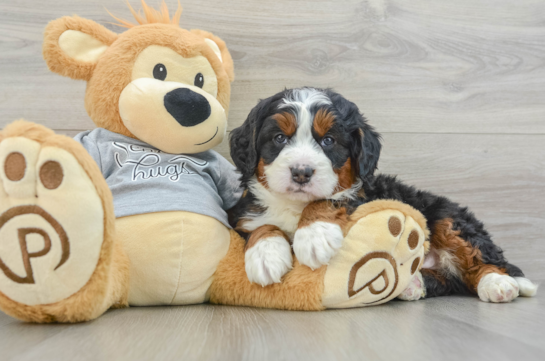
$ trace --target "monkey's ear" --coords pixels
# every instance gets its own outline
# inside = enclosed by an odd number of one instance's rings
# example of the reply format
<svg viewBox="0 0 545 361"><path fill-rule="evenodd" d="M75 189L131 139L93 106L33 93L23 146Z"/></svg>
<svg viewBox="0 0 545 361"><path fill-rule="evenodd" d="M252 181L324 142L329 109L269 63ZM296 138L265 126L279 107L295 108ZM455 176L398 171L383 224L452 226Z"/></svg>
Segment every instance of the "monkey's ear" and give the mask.
<svg viewBox="0 0 545 361"><path fill-rule="evenodd" d="M229 82L233 82L235 77L234 72L234 66L232 58L226 45L224 41L218 37L209 32L197 29L192 29L191 32L201 36L205 39L205 43L213 50L216 55L220 60L229 78Z"/></svg>
<svg viewBox="0 0 545 361"><path fill-rule="evenodd" d="M117 34L107 29L103 26L93 21L81 18L76 16L64 17L53 21L48 24L45 30L43 48L43 56L50 70L61 75L76 79L84 80L88 81L91 77L99 58L106 50L117 38Z"/></svg>

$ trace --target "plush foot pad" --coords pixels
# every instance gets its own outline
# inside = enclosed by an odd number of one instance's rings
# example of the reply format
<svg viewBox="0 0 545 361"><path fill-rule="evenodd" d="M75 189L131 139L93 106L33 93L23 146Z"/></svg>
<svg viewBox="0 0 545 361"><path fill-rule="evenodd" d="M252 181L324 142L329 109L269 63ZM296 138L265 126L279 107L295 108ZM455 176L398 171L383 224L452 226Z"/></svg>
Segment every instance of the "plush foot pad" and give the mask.
<svg viewBox="0 0 545 361"><path fill-rule="evenodd" d="M375 201L359 207L351 217L352 222L340 249L330 262L325 275L323 305L328 308L358 307L383 303L397 296L406 289L421 266L428 243L426 239L428 233L424 217L411 207L396 201Z"/></svg>
<svg viewBox="0 0 545 361"><path fill-rule="evenodd" d="M75 294L88 284L99 262L105 231L105 214L102 200L88 174L68 146L61 147L55 145L74 141L56 135L44 128L28 123L21 122L8 127L0 139L0 297L0 309L25 320L26 313L32 321L44 321L34 307L59 303Z"/></svg>

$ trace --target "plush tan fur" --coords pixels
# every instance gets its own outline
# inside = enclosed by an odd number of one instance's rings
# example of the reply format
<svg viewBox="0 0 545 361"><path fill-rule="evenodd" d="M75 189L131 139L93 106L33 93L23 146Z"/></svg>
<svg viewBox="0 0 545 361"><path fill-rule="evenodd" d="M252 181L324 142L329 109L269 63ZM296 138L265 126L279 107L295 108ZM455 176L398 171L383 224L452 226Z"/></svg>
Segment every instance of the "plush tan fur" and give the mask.
<svg viewBox="0 0 545 361"><path fill-rule="evenodd" d="M371 202L359 207L354 213L350 215L348 223L343 231L346 233L358 220L370 214L385 210L394 209L398 210L408 216L412 217L422 229L426 238L424 245L426 254L429 250L430 244L429 240L430 234L425 217L418 211L409 205L393 200L381 200L377 201Z"/></svg>
<svg viewBox="0 0 545 361"><path fill-rule="evenodd" d="M60 18L49 23L45 32L43 50L43 56L50 70L59 74L88 81L85 102L87 112L96 125L117 133L136 138L124 125L119 113L119 97L124 88L130 83L133 65L136 58L141 51L151 45L167 46L185 57L204 56L210 63L216 74L218 83L218 92L217 99L228 115L230 96L230 82L234 80L234 71L233 62L225 43L219 38L208 32L200 30L187 31L172 23L163 23L163 17L153 17L142 25L137 25L118 35L93 21L74 16ZM59 47L59 38L65 30L76 30L87 34L109 46L96 63L78 61L67 56ZM206 38L214 40L219 47L222 57L221 62L212 49L204 42Z"/></svg>
<svg viewBox="0 0 545 361"><path fill-rule="evenodd" d="M35 141L45 146L50 146L63 149L73 154L92 181L101 200L104 211L104 238L97 266L92 276L85 286L75 294L64 300L57 303L46 305L29 306L17 303L8 298L0 292L0 303L4 312L12 316L25 321L42 323L53 322L77 322L90 320L99 316L113 304L120 306L127 306L128 282L128 260L119 244L114 243L115 231L115 220L112 195L97 165L87 153L83 147L72 139L62 135L57 135L52 131L40 125L23 121L16 121L5 128L0 135L0 139L22 136Z"/></svg>
<svg viewBox="0 0 545 361"><path fill-rule="evenodd" d="M50 70L61 75L75 79L88 81L91 77L97 63L82 62L76 61L64 53L61 49L58 41L60 37L65 31L70 30L80 31L91 36L109 47L117 38L117 34L91 20L84 19L77 16L70 17L66 16L49 23L45 30L43 46L43 56Z"/></svg>
<svg viewBox="0 0 545 361"><path fill-rule="evenodd" d="M167 46L184 57L204 56L208 60L216 74L218 85L217 99L227 114L229 108L230 92L230 82L234 80L233 62L225 43L219 38L208 32L197 30L188 31L177 26L181 13L180 7L171 20L164 2L160 11L153 10L143 0L144 16L140 15L130 8L140 26L118 19L122 24L130 29L119 35L92 21L75 16L60 18L49 23L44 33L43 56L50 70L64 76L88 81L85 102L87 111L97 126L131 137L135 137L125 126L120 116L118 103L121 92L130 83L134 61L143 49L151 45ZM46 146L58 147L73 154L90 178L102 202L104 210L104 240L96 269L87 284L75 294L55 304L32 306L23 305L13 301L0 293L0 303L4 312L22 320L36 322L76 322L90 320L97 317L110 307L128 307L129 261L120 241L115 241L115 220L112 195L98 167L82 146L66 136L58 135L44 127L19 120L7 127L0 135L0 140L8 137L23 136ZM97 59L93 61L78 60L64 52L58 40L68 30L80 32L105 45L107 49L99 56L82 56L77 59ZM217 45L221 54L221 61L205 40L211 38Z"/></svg>
<svg viewBox="0 0 545 361"><path fill-rule="evenodd" d="M326 267L313 271L309 267L301 265L295 260L292 270L282 279L282 283L277 283L264 287L250 282L245 272L244 257L244 241L235 231L231 230L231 242L229 250L218 266L210 291L210 303L294 310L303 310L314 311L323 309L322 298L324 287L323 281Z"/></svg>
<svg viewBox="0 0 545 361"><path fill-rule="evenodd" d="M218 85L217 100L228 113L230 97L230 82L234 80L233 62L224 42L213 34L200 30L183 30L177 24L181 14L180 7L171 20L164 2L160 11L152 10L143 0L144 18L131 9L140 25L134 25L119 21L130 29L119 35L92 21L75 16L60 18L49 23L44 33L43 56L50 70L59 74L88 82L85 100L86 109L96 125L127 136L134 137L120 119L118 103L121 92L130 81L134 62L141 51L151 45L167 46L184 57L204 56L208 60L217 76ZM75 156L94 184L104 209L104 240L96 269L87 284L77 293L58 303L46 305L26 306L13 301L0 293L0 302L5 312L22 320L36 322L74 322L90 320L100 315L111 306L124 307L128 306L129 260L120 243L115 241L115 220L112 195L98 167L82 146L67 137L55 134L45 127L19 120L7 127L0 135L0 140L8 137L23 136L47 146L57 147L66 150ZM68 29L86 34L108 47L95 61L84 61L73 58L62 50L58 40ZM221 51L221 61L204 39L212 39Z"/></svg>

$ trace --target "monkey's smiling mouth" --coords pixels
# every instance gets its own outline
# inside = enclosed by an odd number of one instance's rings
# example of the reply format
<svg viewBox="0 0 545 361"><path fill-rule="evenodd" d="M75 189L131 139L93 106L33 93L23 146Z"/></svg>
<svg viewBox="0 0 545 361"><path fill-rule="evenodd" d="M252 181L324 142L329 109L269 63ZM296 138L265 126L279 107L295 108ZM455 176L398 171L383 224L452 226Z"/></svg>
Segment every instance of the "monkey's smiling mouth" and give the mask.
<svg viewBox="0 0 545 361"><path fill-rule="evenodd" d="M194 144L197 145L203 145L211 141L215 138L218 133L219 129L219 127L217 127L215 134L208 140L202 143Z"/></svg>

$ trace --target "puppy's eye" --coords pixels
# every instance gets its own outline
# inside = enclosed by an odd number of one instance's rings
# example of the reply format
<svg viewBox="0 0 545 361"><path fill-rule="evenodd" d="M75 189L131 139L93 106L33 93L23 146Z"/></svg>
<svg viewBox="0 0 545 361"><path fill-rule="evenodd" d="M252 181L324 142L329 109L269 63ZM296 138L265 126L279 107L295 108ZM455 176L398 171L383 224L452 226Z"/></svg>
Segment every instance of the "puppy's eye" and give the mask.
<svg viewBox="0 0 545 361"><path fill-rule="evenodd" d="M153 74L154 78L159 80L164 81L167 75L167 70L164 64L159 63L157 64L156 64L153 70Z"/></svg>
<svg viewBox="0 0 545 361"><path fill-rule="evenodd" d="M321 142L321 145L325 147L333 145L335 143L335 139L330 136L327 136L323 138Z"/></svg>
<svg viewBox="0 0 545 361"><path fill-rule="evenodd" d="M274 141L279 144L286 144L287 142L287 136L283 134L278 134L274 137Z"/></svg>
<svg viewBox="0 0 545 361"><path fill-rule="evenodd" d="M202 73L199 73L195 76L194 85L200 88L202 88L204 84L204 77Z"/></svg>

